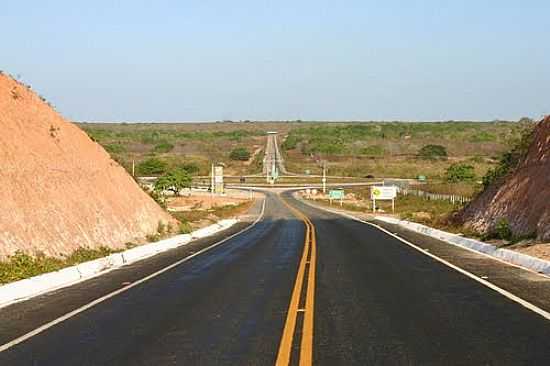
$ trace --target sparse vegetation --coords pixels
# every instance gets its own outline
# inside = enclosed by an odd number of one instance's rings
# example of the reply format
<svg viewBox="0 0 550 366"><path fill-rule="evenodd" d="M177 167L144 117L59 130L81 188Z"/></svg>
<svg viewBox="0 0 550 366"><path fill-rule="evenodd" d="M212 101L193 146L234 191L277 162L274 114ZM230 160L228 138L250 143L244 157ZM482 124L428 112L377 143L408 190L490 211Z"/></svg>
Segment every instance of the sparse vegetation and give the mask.
<svg viewBox="0 0 550 366"><path fill-rule="evenodd" d="M511 143L512 146L510 150L505 152L502 154L496 167L489 169L482 179L484 187L487 187L494 183L498 183L502 178L515 169L527 153L530 146L533 140L534 125L531 120L527 119L522 126L522 130L520 136Z"/></svg>
<svg viewBox="0 0 550 366"><path fill-rule="evenodd" d="M57 257L50 257L40 253L36 256L32 256L26 253L19 251L9 257L4 261L0 261L0 284L2 284L27 278L39 275L44 273L56 271L64 268L70 266L107 256L118 251L105 247L101 247L97 249L83 248L76 249L72 254L65 257L55 258Z"/></svg>

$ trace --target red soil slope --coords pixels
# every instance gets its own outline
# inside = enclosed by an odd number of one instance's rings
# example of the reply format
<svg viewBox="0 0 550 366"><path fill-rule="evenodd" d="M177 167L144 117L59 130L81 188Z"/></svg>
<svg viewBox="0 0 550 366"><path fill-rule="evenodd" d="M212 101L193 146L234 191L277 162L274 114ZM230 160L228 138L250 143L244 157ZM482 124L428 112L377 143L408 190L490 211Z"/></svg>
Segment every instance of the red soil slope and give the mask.
<svg viewBox="0 0 550 366"><path fill-rule="evenodd" d="M467 225L479 231L491 230L500 218L507 218L513 233L518 236L525 236L535 233L538 239L545 241L550 240L550 115L536 126L534 140L529 149L525 159L516 170L506 177L503 185L490 187L476 198L463 212L463 218Z"/></svg>
<svg viewBox="0 0 550 366"><path fill-rule="evenodd" d="M166 223L173 221L134 181L103 149L75 125L66 121L35 94L23 85L4 75L0 76L0 259L19 250L31 253L43 252L48 255L68 254L79 247L96 248L100 246L123 247L125 243L136 240L156 231L159 221Z"/></svg>

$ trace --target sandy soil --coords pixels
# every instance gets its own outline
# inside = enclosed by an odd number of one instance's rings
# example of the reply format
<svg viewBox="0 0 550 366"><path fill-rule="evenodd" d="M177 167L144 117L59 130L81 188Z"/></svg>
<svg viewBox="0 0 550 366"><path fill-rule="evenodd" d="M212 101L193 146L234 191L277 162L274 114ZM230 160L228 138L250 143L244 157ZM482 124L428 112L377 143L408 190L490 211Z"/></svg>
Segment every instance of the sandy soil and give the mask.
<svg viewBox="0 0 550 366"><path fill-rule="evenodd" d="M212 195L208 192L193 192L188 195L183 195L179 197L173 197L168 200L168 209L175 211L203 210L207 210L213 207L218 207L230 205L234 206L247 201L250 195L246 192L236 191L237 190L228 192L225 196L216 195Z"/></svg>
<svg viewBox="0 0 550 366"><path fill-rule="evenodd" d="M539 243L541 244L536 244L525 247L517 248L512 248L513 250L532 256L547 260L550 260L550 243Z"/></svg>

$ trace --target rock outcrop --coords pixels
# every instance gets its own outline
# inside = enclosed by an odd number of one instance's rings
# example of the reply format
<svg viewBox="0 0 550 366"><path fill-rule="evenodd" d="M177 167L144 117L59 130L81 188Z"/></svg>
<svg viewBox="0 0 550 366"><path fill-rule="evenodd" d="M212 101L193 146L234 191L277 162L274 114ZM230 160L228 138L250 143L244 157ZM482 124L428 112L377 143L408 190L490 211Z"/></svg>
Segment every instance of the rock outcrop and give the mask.
<svg viewBox="0 0 550 366"><path fill-rule="evenodd" d="M24 85L5 75L0 75L0 259L20 250L31 254L40 252L48 255L57 256L67 254L80 247L96 248L102 246L117 248L156 232L159 221L165 223L174 222L172 218L143 191L119 164L112 160L107 152L75 125L65 120L42 99Z"/></svg>
<svg viewBox="0 0 550 366"><path fill-rule="evenodd" d="M550 241L550 116L539 122L535 128L533 140L524 159L519 164L516 169L511 172L500 182L490 186L466 207L461 216L466 225L480 232L492 231L500 218L507 218L512 233L517 237L528 236L534 236L543 241Z"/></svg>

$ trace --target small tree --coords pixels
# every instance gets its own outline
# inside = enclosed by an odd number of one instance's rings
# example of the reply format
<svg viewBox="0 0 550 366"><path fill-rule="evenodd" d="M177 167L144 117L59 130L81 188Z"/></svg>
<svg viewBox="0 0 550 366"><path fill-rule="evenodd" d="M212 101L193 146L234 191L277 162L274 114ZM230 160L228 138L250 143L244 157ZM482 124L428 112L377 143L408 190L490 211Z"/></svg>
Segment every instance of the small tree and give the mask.
<svg viewBox="0 0 550 366"><path fill-rule="evenodd" d="M436 160L437 159L446 159L447 157L447 152L445 147L440 145L426 145L420 149L418 153L418 157L422 159Z"/></svg>
<svg viewBox="0 0 550 366"><path fill-rule="evenodd" d="M154 157L143 161L137 165L137 170L140 175L160 175L165 173L167 168L167 163L164 161Z"/></svg>
<svg viewBox="0 0 550 366"><path fill-rule="evenodd" d="M448 167L446 171L446 180L453 183L465 181L471 181L475 179L475 174L474 167L470 165L462 164L455 163Z"/></svg>
<svg viewBox="0 0 550 366"><path fill-rule="evenodd" d="M234 160L245 161L249 160L251 155L251 154L246 148L242 147L238 148L236 148L231 151L230 155L230 159Z"/></svg>
<svg viewBox="0 0 550 366"><path fill-rule="evenodd" d="M154 190L161 193L165 191L171 191L177 196L183 188L187 188L191 186L192 178L189 173L185 170L180 168L176 168L160 177L156 181L154 186Z"/></svg>

